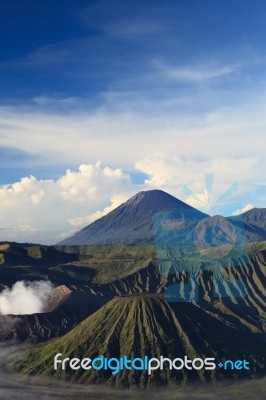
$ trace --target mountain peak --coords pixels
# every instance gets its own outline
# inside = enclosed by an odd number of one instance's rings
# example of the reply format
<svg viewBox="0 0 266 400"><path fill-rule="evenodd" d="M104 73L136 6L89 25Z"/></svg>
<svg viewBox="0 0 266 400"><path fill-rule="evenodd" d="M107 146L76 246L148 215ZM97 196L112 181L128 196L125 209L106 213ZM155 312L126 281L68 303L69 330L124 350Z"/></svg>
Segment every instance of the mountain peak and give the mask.
<svg viewBox="0 0 266 400"><path fill-rule="evenodd" d="M150 190L139 192L121 205L106 215L87 226L73 236L59 243L62 245L83 245L118 244L122 243L127 244L137 244L154 243L153 216L157 213L165 211L183 211L190 210L190 218L194 221L198 221L206 217L206 215L171 195L161 190Z"/></svg>
<svg viewBox="0 0 266 400"><path fill-rule="evenodd" d="M164 191L156 189L152 190L142 191L132 197L124 203L122 205L128 206L141 207L146 210L146 209L158 211L168 210L175 209L188 209L192 207Z"/></svg>

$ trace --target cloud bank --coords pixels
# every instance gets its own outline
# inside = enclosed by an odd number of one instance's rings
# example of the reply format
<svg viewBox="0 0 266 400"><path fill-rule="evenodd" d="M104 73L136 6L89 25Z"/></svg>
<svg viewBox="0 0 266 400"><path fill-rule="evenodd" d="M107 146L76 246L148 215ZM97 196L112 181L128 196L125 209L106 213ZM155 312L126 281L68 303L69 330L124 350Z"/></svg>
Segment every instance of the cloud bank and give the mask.
<svg viewBox="0 0 266 400"><path fill-rule="evenodd" d="M103 209L110 210L118 204L120 199L124 199L124 193L129 191L130 180L128 174L119 169L102 166L100 162L93 164L82 164L77 171L67 170L65 174L57 179L38 180L35 176L24 177L18 182L0 187L0 202L1 206L0 217L0 240L37 241L44 243L52 243L58 241L66 235L72 233L73 226L79 226L100 216Z"/></svg>

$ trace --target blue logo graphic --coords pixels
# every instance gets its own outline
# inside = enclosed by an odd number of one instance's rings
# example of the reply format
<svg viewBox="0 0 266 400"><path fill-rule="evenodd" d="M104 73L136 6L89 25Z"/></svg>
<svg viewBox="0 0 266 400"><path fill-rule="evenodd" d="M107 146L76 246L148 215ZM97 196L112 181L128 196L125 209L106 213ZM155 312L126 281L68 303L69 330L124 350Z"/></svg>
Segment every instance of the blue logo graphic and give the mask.
<svg viewBox="0 0 266 400"><path fill-rule="evenodd" d="M238 360L234 361L230 360L226 360L224 363L220 362L216 365L221 369L228 370L250 370L250 366L249 368L250 363L246 360L245 359L243 360Z"/></svg>
<svg viewBox="0 0 266 400"><path fill-rule="evenodd" d="M165 369L174 370L180 370L184 369L191 370L199 370L203 369L208 370L212 370L216 369L215 358L197 358L191 359L185 355L184 358L177 358L171 359L162 355L158 358L154 357L151 358L145 355L144 357L138 357L131 359L126 356L118 358L113 357L111 358L107 358L102 355L95 358L86 357L81 359L77 358L63 358L61 353L57 353L54 358L54 370L62 369L63 371L69 368L75 371L81 369L88 371L92 369L98 371L105 370L103 371L111 370L113 376L124 370L137 370L141 371L146 370L150 376L155 370L161 370ZM249 370L249 362L245 360L237 360L235 361L229 360L217 364L218 368L226 370L243 370L241 369Z"/></svg>
<svg viewBox="0 0 266 400"><path fill-rule="evenodd" d="M224 201L238 189L236 183L232 184L226 191L213 202L213 174L207 173L205 177L206 190L203 196L199 197L185 185L182 192L199 203L201 212L190 207L179 210L164 211L153 215L153 225L159 274L168 276L171 283L171 279L175 283L169 286L163 294L167 302L197 302L201 299L200 282L212 286L210 291L213 298L230 297L244 297L247 293L244 283L236 279L234 271L247 257L244 225L241 215L234 217L234 222L223 216L231 216L233 212L242 208L238 203L224 203ZM205 280L208 275L208 284Z"/></svg>

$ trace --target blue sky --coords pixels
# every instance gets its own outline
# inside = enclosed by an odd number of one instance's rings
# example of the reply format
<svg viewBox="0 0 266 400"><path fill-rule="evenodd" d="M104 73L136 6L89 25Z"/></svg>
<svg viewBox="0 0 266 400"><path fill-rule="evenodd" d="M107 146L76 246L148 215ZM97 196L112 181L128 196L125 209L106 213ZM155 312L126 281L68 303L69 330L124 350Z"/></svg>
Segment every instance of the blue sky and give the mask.
<svg viewBox="0 0 266 400"><path fill-rule="evenodd" d="M264 1L200 1L196 0L177 1L133 1L129 0L89 1L30 1L12 0L0 4L0 31L1 37L0 52L2 81L1 86L1 99L3 103L31 102L36 96L81 98L86 100L86 107L95 107L105 100L100 96L111 91L125 92L140 91L148 97L158 95L169 98L169 91L177 90L188 95L193 93L193 79L178 80L173 88L173 83L153 79L165 68L209 67L210 71L206 71L206 78L214 76L224 78L211 84L213 89L225 88L224 99L229 98L227 89L244 91L250 89L250 85L258 82L258 77L251 74L263 74L262 58L264 58L265 20L266 5Z"/></svg>
<svg viewBox="0 0 266 400"><path fill-rule="evenodd" d="M206 0L161 0L145 1L117 0L89 1L12 0L0 3L0 169L0 202L0 239L36 236L45 243L50 240L49 228L54 231L53 240L91 221L91 215L117 205L122 200L142 189L162 188L185 200L181 187L188 185L204 199L204 174L212 171L215 175L215 198L234 182L238 183L239 189L234 198L244 210L253 206L265 207L265 152L266 60L265 53L266 31L266 2L262 0L247 1L233 0L210 1ZM47 224L47 214L52 206L62 208L62 215ZM94 166L89 178L79 167L83 164ZM21 211L13 217L12 207L5 204L12 204ZM67 176L70 180L65 192L61 186ZM103 179L108 191L96 185ZM41 213L44 219L36 218Z"/></svg>

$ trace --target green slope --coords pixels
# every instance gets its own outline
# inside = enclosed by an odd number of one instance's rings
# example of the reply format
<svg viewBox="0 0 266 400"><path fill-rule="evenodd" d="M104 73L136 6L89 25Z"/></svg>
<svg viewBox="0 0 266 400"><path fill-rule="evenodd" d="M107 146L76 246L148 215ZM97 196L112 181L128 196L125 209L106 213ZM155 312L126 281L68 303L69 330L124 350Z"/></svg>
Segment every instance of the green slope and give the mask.
<svg viewBox="0 0 266 400"><path fill-rule="evenodd" d="M60 379L70 379L74 382L89 384L110 384L119 387L144 387L165 384L179 384L198 379L203 381L219 379L224 375L229 377L246 375L241 371L234 373L226 371L222 372L218 369L214 371L164 370L158 370L148 376L147 371L125 370L121 371L116 375L112 375L110 370L104 371L82 370L74 371L69 368L65 371L53 370L53 358L58 353L62 353L64 357L93 358L101 355L119 358L126 355L130 358L147 356L152 357L168 357L172 359L187 356L192 359L198 357L215 357L221 360L234 357L241 358L245 357L252 362L253 367L252 374L261 371L265 368L266 351L265 342L260 334L241 333L227 326L193 304L176 304L171 307L160 296L150 295L136 295L134 296L116 297L64 336L45 344L35 346L16 366L16 371L26 374L54 375Z"/></svg>

